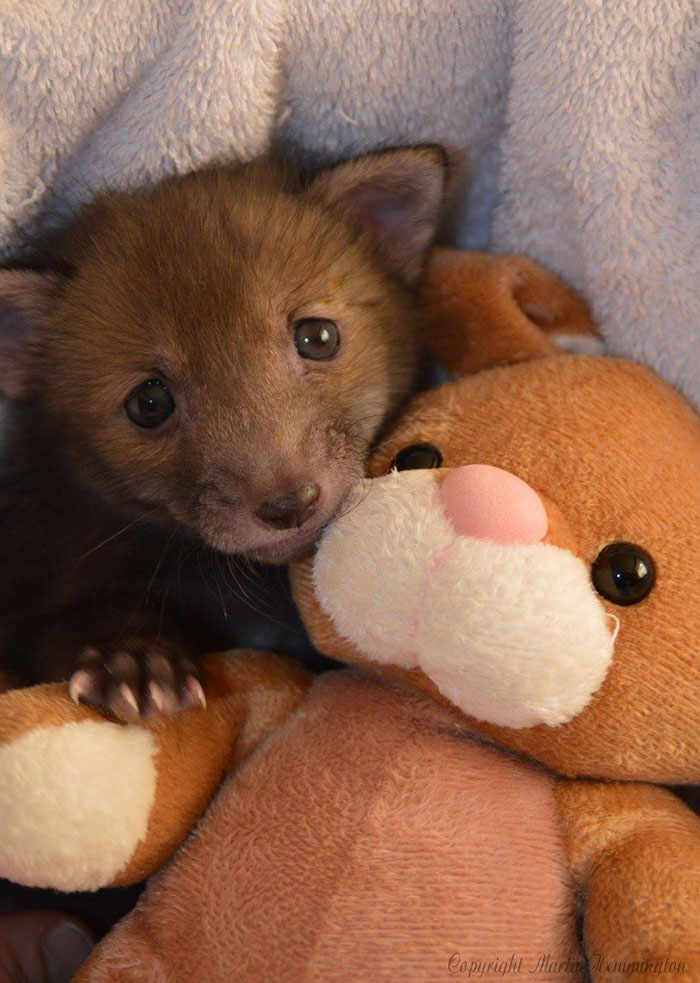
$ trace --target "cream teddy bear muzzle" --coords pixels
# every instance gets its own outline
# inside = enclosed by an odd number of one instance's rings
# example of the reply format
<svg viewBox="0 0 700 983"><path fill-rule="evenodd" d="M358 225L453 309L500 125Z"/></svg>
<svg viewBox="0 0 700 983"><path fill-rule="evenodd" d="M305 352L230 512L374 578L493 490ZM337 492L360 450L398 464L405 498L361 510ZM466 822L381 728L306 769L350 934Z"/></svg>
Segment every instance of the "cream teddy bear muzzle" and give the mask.
<svg viewBox="0 0 700 983"><path fill-rule="evenodd" d="M605 677L613 655L614 626L591 585L588 567L570 551L542 541L547 533L547 514L541 499L532 488L508 472L488 466L472 465L449 471L399 470L372 480L359 501L328 530L315 557L313 578L318 600L343 636L374 661L422 669L446 698L471 717L516 729L542 723L553 726L571 719L585 708Z"/></svg>

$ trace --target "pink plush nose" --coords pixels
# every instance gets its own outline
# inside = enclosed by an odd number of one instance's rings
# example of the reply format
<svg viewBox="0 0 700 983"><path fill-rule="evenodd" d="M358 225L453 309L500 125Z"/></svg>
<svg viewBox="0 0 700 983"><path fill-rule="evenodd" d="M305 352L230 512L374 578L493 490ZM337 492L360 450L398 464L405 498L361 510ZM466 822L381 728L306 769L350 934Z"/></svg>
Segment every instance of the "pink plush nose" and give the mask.
<svg viewBox="0 0 700 983"><path fill-rule="evenodd" d="M512 473L496 467L478 464L460 467L449 473L439 487L445 512L459 534L500 543L539 543L547 533L548 519L545 507L539 495L524 481Z"/></svg>

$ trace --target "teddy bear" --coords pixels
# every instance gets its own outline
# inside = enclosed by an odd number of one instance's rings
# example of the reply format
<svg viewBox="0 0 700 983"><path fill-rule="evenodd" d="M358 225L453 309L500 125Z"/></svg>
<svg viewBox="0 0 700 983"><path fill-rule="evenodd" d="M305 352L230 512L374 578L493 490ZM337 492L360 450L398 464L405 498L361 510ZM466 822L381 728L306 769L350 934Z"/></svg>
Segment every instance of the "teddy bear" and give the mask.
<svg viewBox="0 0 700 983"><path fill-rule="evenodd" d="M195 777L191 770L173 774L171 742L187 760L187 729L208 734L210 716L227 708L207 690L208 706L143 726L110 724L148 745L152 772L149 803L118 858L90 884L124 883L160 867L225 774L229 774L192 834L82 968L78 980L261 980L499 978L515 975L561 980L698 979L700 969L700 819L662 785L700 779L697 635L700 544L700 422L681 397L644 367L595 354L592 318L576 292L527 259L443 250L434 255L424 286L432 343L453 379L411 401L375 451L356 497L327 529L316 552L292 568L295 599L318 650L349 665L308 682L282 661L256 671L258 704L272 688L276 709L242 741L240 724L209 744L194 772L219 755L208 786L186 810L178 796ZM30 740L58 705L65 730L73 714L91 713L55 689L37 688L35 717L0 740L0 784L20 801L38 782L7 784L18 739ZM66 769L53 788L53 798L80 799L95 779L89 771L76 794ZM214 663L220 674L252 671L257 656L233 654ZM32 865L32 829L12 855L16 880ZM0 843L0 874L7 875L8 851ZM79 868L81 854L73 848L64 866ZM32 881L58 879L45 865ZM247 707L250 687L235 698Z"/></svg>

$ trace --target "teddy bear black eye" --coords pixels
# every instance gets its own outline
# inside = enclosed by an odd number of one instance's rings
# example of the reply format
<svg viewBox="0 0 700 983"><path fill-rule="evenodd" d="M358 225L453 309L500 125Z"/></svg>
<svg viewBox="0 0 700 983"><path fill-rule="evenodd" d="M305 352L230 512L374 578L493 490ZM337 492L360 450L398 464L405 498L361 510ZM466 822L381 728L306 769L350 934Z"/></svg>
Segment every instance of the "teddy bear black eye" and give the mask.
<svg viewBox="0 0 700 983"><path fill-rule="evenodd" d="M148 429L153 429L163 424L171 415L175 408L175 402L167 386L158 379L154 378L146 381L138 386L129 396L124 404L127 415L132 422L141 428Z"/></svg>
<svg viewBox="0 0 700 983"><path fill-rule="evenodd" d="M652 558L644 549L631 543L621 541L607 545L600 553L592 565L592 579L595 589L605 598L618 605L633 605L645 599L654 585L655 577L655 570Z"/></svg>
<svg viewBox="0 0 700 983"><path fill-rule="evenodd" d="M395 457L392 462L391 468L399 471L415 469L425 469L440 468L443 458L439 449L429 443L421 443L408 446L400 451Z"/></svg>

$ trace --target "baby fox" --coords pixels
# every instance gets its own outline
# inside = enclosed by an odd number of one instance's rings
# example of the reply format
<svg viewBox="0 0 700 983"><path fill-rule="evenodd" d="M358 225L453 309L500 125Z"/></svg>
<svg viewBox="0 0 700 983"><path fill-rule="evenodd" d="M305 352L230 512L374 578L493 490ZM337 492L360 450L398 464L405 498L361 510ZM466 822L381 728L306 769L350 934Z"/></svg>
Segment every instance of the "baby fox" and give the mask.
<svg viewBox="0 0 700 983"><path fill-rule="evenodd" d="M414 386L421 357L414 288L440 216L447 165L441 148L424 146L374 153L305 177L274 159L202 171L167 180L144 193L108 193L84 210L50 249L43 271L0 271L0 389L9 405L6 470L0 493L0 671L21 683L69 679L73 697L96 704L127 720L203 702L197 657L236 638L225 597L232 555L279 564L312 547L324 526L340 511L380 428ZM213 577L221 602L215 609L208 601Z"/></svg>

